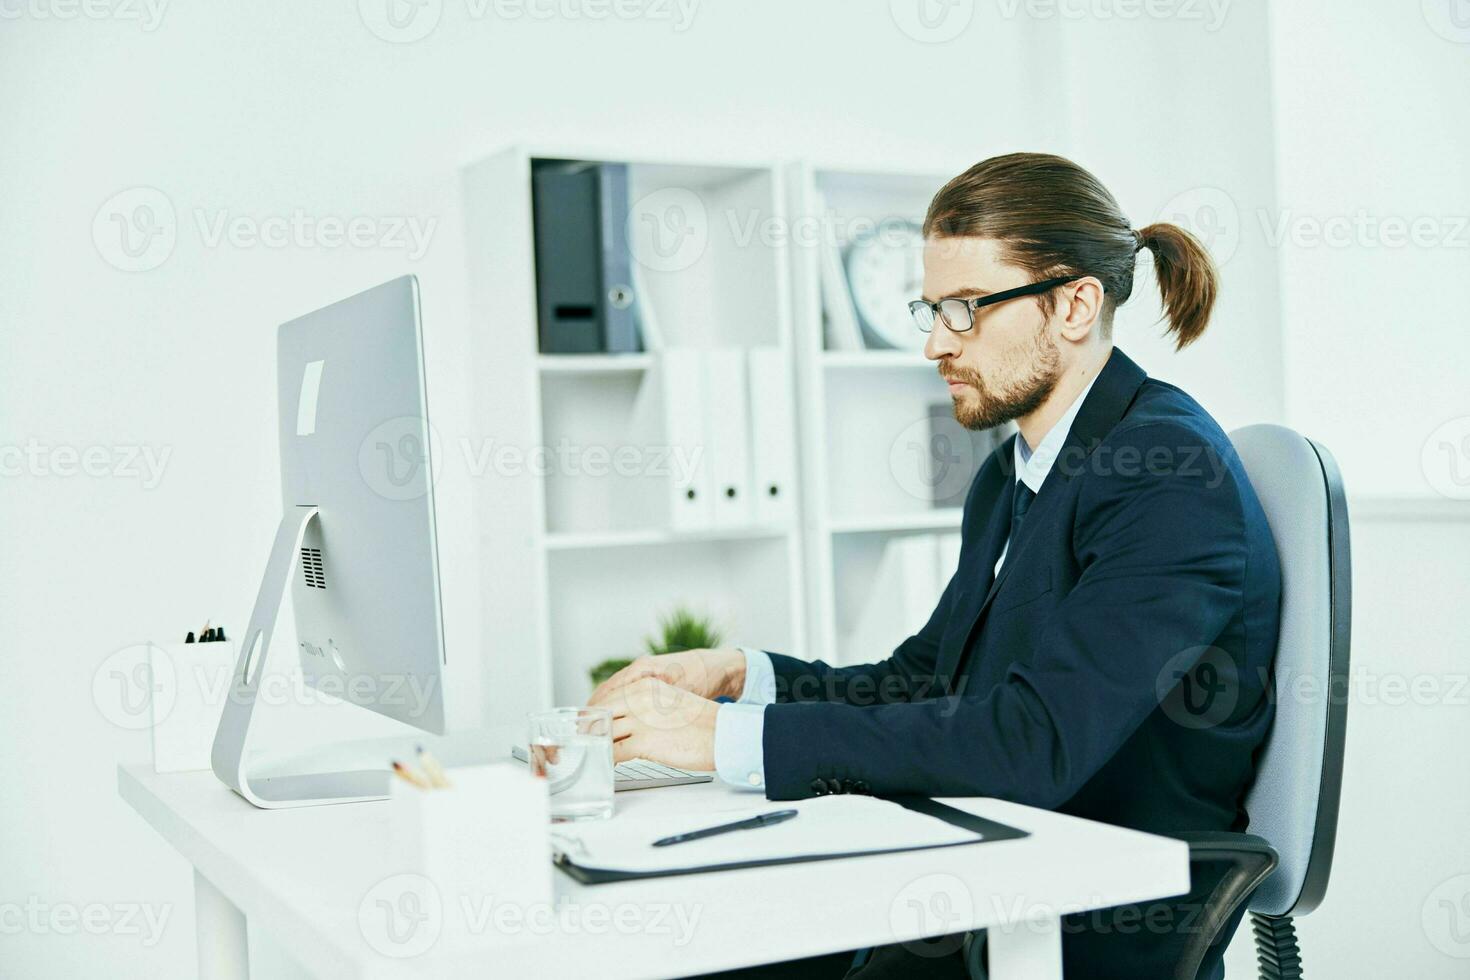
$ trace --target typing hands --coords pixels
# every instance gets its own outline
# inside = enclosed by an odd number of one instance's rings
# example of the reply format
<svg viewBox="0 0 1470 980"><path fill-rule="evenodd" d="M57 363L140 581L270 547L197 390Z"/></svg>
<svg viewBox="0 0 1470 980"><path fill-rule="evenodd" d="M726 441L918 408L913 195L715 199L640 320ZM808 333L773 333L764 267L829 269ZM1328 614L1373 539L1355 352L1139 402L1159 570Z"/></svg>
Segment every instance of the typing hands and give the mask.
<svg viewBox="0 0 1470 980"><path fill-rule="evenodd" d="M593 694L588 704L611 709L614 715L613 730L615 761L642 758L689 770L714 770L715 720L719 705L711 699L722 696L739 697L744 685L744 657L738 649L698 649L671 654L642 657L601 684Z"/></svg>

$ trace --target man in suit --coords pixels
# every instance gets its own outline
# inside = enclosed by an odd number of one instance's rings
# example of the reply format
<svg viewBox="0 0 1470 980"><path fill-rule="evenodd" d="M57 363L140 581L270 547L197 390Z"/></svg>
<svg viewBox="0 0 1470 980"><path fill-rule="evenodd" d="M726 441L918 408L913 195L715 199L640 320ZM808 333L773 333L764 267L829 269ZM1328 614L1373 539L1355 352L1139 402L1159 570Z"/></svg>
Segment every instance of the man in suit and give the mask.
<svg viewBox="0 0 1470 980"><path fill-rule="evenodd" d="M1244 829L1254 756L1274 717L1267 689L1278 624L1280 573L1265 516L1223 431L1200 405L1179 389L1150 377L1112 343L1112 313L1130 294L1137 251L1151 249L1169 328L1181 348L1203 332L1215 297L1216 275L1204 247L1177 225L1156 224L1135 232L1100 182L1068 160L1037 154L1012 154L979 163L939 191L925 220L924 297L910 305L963 425L979 429L1014 421L1019 429L979 469L964 505L960 562L927 623L880 662L842 668L749 649L706 650L639 660L598 688L592 701L615 708L616 754L717 771L723 779L783 801L837 792L997 797L1151 832ZM1064 924L1063 957L1068 977L1169 977L1194 920L1190 909L1166 902L1071 918ZM964 975L959 956L925 956L911 944L858 953L855 976ZM842 976L850 957L805 962L802 974ZM1221 976L1222 941L1208 956L1200 977Z"/></svg>

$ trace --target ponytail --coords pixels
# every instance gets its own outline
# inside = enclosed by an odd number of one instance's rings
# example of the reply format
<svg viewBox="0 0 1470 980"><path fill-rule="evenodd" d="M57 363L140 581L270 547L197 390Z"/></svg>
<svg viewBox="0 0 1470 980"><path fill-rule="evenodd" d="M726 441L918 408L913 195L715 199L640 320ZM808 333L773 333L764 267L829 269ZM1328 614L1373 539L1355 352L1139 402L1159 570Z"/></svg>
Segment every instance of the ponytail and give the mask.
<svg viewBox="0 0 1470 980"><path fill-rule="evenodd" d="M1218 273L1208 252L1200 241L1184 228L1172 223L1154 223L1134 233L1140 247L1153 252L1155 272L1170 333L1174 334L1176 350L1181 350L1200 337L1207 325L1218 289Z"/></svg>
<svg viewBox="0 0 1470 980"><path fill-rule="evenodd" d="M1136 232L1110 193L1093 175L1067 159L1050 154L1014 153L983 160L947 183L931 201L923 228L924 237L970 236L995 239L1003 245L1003 257L1039 278L1072 274L1096 277L1104 287L1103 335L1110 338L1113 311L1131 295L1138 250L1148 248L1152 253L1169 332L1180 350L1197 339L1206 328L1218 288L1218 276L1209 254L1197 238L1176 224L1156 223ZM1044 312L1051 313L1052 298L1045 293L1037 299Z"/></svg>

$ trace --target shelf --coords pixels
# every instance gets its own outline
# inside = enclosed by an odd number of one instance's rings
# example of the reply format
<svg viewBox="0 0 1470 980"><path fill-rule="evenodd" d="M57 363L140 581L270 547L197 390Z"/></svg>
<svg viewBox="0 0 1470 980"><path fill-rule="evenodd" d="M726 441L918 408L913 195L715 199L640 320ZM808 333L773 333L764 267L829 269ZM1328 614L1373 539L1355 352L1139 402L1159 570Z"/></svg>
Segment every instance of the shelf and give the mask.
<svg viewBox="0 0 1470 980"><path fill-rule="evenodd" d="M547 557L547 603L554 701L558 704L582 704L592 691L587 669L607 657L634 657L645 650L645 637L658 631L658 620L680 606L710 620L726 642L773 650L800 650L804 645L804 620L794 597L800 584L789 535L739 541L631 549L594 547L589 550L550 552Z"/></svg>
<svg viewBox="0 0 1470 980"><path fill-rule="evenodd" d="M623 531L557 532L547 533L543 538L547 551L566 551L703 542L715 542L775 538L792 533L793 528L779 525L750 525L734 527L718 527L697 531L676 531L665 529L642 529Z"/></svg>
<svg viewBox="0 0 1470 980"><path fill-rule="evenodd" d="M921 351L890 350L840 351L822 351L822 363L827 367L836 369L901 368L911 369L921 368L934 373L937 369L935 363L926 359Z"/></svg>
<svg viewBox="0 0 1470 980"><path fill-rule="evenodd" d="M610 374L643 372L653 364L653 355L649 353L629 353L625 354L538 354L537 361L540 371L545 374Z"/></svg>
<svg viewBox="0 0 1470 980"><path fill-rule="evenodd" d="M940 530L958 530L961 524L963 512L962 508L941 508L911 513L896 513L837 518L831 521L828 528L831 533L862 533Z"/></svg>
<svg viewBox="0 0 1470 980"><path fill-rule="evenodd" d="M587 668L605 656L636 649L660 611L678 602L709 612L735 641L832 659L851 638L853 611L865 608L883 554L921 551L934 534L936 552L951 553L962 517L959 508L933 509L923 450L935 422L953 408L943 380L920 348L856 349L824 350L820 280L813 249L795 249L785 236L749 235L751 227L830 227L840 243L878 220L918 221L945 177L765 163L708 166L696 161L629 159L615 149L519 147L469 167L464 180L470 253L475 266L499 270L493 281L473 281L474 322L499 324L515 336L483 337L476 354L490 383L476 387L475 425L507 443L546 447L552 464L525 480L500 480L475 503L487 532L480 573L504 584L493 595L497 619L512 622L534 652L515 712L546 703L575 703L588 694ZM745 523L674 529L666 451L676 444L709 442L709 431L691 426L676 442L669 433L667 355L670 351L769 348L780 349L791 436L811 451L796 456L788 487L801 515L752 510ZM653 349L626 353L542 354L537 343L531 163L537 159L627 161L629 252L640 273L639 300L657 321L646 335ZM507 715L495 666L484 677L485 716L504 721ZM619 468L615 454L624 446L639 450L639 466ZM892 622L893 635L910 628L916 604Z"/></svg>

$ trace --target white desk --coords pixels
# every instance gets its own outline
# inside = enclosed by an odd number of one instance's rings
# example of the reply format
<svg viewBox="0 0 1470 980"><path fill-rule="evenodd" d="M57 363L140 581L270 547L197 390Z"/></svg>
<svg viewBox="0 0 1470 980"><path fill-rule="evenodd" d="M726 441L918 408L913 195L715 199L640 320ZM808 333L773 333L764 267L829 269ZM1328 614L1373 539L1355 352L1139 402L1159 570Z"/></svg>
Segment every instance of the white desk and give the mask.
<svg viewBox="0 0 1470 980"><path fill-rule="evenodd" d="M472 978L556 975L617 978L677 977L987 927L992 974L998 980L1060 979L1060 914L1182 894L1189 884L1187 847L1178 842L989 799L945 800L952 805L1031 832L1027 839L869 857L589 886L556 873L557 912L506 917L483 904L466 909L448 900L422 933L383 954L366 935L358 915L384 916L379 900L397 902L390 859L386 805L369 803L268 811L255 810L206 772L158 775L147 765L119 767L119 793L194 866L201 978L248 976L246 924L271 936L319 978ZM718 783L617 794L619 812L647 812L699 798L728 805L729 789Z"/></svg>

